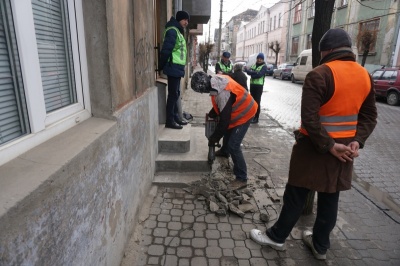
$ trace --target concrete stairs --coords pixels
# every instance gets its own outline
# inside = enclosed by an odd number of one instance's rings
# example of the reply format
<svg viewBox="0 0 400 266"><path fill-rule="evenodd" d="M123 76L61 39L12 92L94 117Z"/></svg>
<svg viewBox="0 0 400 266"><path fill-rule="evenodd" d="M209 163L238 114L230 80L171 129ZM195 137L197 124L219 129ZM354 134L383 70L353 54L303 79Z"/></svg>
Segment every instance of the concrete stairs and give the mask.
<svg viewBox="0 0 400 266"><path fill-rule="evenodd" d="M183 187L188 186L189 183L200 179L210 173L211 167L207 161L208 151L208 142L204 132L205 131L204 126L193 126L190 124L184 126L182 130L170 129L166 128L163 124L159 126L158 154L155 161L156 172L154 177L153 184L171 187Z"/></svg>

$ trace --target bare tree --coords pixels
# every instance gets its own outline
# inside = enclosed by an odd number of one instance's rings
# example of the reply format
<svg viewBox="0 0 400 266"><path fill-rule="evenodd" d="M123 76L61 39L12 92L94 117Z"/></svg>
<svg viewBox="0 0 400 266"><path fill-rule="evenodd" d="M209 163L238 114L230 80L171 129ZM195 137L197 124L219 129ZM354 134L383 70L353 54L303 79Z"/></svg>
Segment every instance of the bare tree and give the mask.
<svg viewBox="0 0 400 266"><path fill-rule="evenodd" d="M203 69L203 71L207 73L208 68L209 56L213 48L214 44L206 43L204 44L200 44L199 47L199 61Z"/></svg>
<svg viewBox="0 0 400 266"><path fill-rule="evenodd" d="M271 42L268 47L273 50L273 51L275 54L275 65L277 65L278 57L278 55L281 49L280 44L278 41L274 41L276 42Z"/></svg>
<svg viewBox="0 0 400 266"><path fill-rule="evenodd" d="M364 66L368 55L371 48L373 48L372 45L375 44L377 37L377 31L368 29L369 28L364 28L359 31L359 32L357 36L357 42L359 45L360 51L364 52L363 53L362 61L361 65Z"/></svg>

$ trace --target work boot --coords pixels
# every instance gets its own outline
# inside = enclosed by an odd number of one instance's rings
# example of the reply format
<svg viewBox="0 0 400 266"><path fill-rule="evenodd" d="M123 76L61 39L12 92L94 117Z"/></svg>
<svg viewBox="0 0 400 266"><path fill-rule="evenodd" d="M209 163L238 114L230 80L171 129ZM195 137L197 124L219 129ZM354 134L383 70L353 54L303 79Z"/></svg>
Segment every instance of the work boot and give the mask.
<svg viewBox="0 0 400 266"><path fill-rule="evenodd" d="M302 235L302 239L305 245L309 247L311 250L315 258L319 260L326 260L326 254L321 254L316 251L314 247L313 242L312 235L314 234L310 231L308 230L304 230Z"/></svg>
<svg viewBox="0 0 400 266"><path fill-rule="evenodd" d="M175 122L168 122L165 124L165 128L178 129L182 129L183 127Z"/></svg>
<svg viewBox="0 0 400 266"><path fill-rule="evenodd" d="M269 238L268 235L260 230L256 229L252 229L250 232L250 238L257 243L264 246L268 246L276 250L281 251L286 250L285 243L278 243Z"/></svg>
<svg viewBox="0 0 400 266"><path fill-rule="evenodd" d="M181 120L175 120L175 122L179 125L184 126L182 125L187 125L188 123L188 122Z"/></svg>
<svg viewBox="0 0 400 266"><path fill-rule="evenodd" d="M242 179L236 178L235 180L231 182L228 186L228 188L232 190L236 190L247 187L247 179Z"/></svg>

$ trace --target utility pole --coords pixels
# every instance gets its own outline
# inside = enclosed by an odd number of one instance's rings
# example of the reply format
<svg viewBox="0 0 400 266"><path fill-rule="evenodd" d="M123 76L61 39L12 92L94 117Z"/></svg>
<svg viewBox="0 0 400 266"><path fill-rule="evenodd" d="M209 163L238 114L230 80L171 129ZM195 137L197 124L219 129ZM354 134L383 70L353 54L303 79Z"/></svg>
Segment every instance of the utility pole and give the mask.
<svg viewBox="0 0 400 266"><path fill-rule="evenodd" d="M218 44L217 57L218 61L220 60L221 44L222 27L222 12L223 4L223 0L220 0L220 12L219 29Z"/></svg>

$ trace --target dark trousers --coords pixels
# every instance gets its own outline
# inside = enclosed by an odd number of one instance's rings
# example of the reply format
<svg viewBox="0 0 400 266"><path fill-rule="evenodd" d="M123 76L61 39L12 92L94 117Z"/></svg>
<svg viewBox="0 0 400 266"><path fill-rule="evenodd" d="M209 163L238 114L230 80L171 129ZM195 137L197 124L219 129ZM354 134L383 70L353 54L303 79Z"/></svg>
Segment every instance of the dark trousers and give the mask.
<svg viewBox="0 0 400 266"><path fill-rule="evenodd" d="M284 243L298 220L303 210L305 202L309 189L292 186L287 183L283 198L283 205L282 210L276 223L271 228L267 229L267 235L276 242L280 243ZM336 223L337 217L339 196L339 192L333 193L326 193L318 192L317 207L317 214L313 229L313 243L317 252L324 255L330 246L330 241L329 236Z"/></svg>
<svg viewBox="0 0 400 266"><path fill-rule="evenodd" d="M237 126L226 131L223 138L223 145L221 149L223 153L228 153L231 155L234 166L233 167L233 172L237 179L247 180L247 168L246 164L241 148L241 144L245 136L250 125L250 120L245 123L241 125Z"/></svg>
<svg viewBox="0 0 400 266"><path fill-rule="evenodd" d="M178 109L177 102L180 95L180 82L181 78L180 77L176 77L168 76L168 92L166 108L166 123L172 123L178 120Z"/></svg>
<svg viewBox="0 0 400 266"><path fill-rule="evenodd" d="M257 113L256 111L255 118L257 118L258 120L259 117L261 105L260 106L261 101L261 97L263 92L263 85L257 85L251 84L250 87L250 93L254 100L257 102L258 106Z"/></svg>

